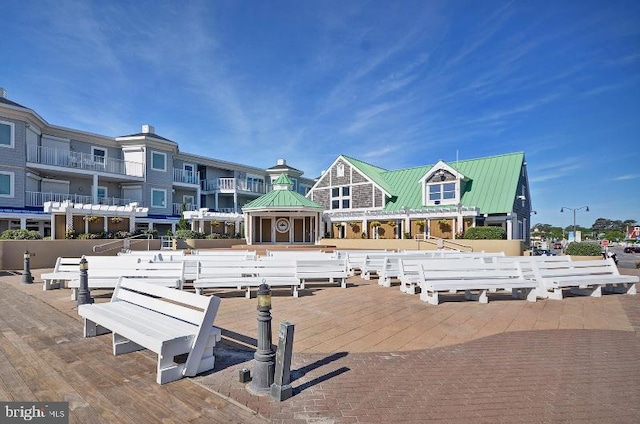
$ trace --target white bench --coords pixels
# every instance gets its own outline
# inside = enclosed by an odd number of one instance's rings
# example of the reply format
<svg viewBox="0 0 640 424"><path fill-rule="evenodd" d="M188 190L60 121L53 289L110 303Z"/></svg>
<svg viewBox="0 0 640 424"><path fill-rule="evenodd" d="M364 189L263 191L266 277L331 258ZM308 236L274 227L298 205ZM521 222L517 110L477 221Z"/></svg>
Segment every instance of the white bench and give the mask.
<svg viewBox="0 0 640 424"><path fill-rule="evenodd" d="M338 259L347 259L347 269L350 276L355 275L356 270L361 272L361 268L367 255L389 252L388 250L381 249L377 250L336 250L335 254Z"/></svg>
<svg viewBox="0 0 640 424"><path fill-rule="evenodd" d="M301 281L301 288L304 288L306 282L319 281L327 281L330 283L338 282L342 288L347 288L347 267L346 260L342 259L305 259L295 260L295 270L297 278Z"/></svg>
<svg viewBox="0 0 640 424"><path fill-rule="evenodd" d="M87 283L89 289L111 289L115 288L120 277L126 277L144 281L145 280L150 281L163 286L182 289L184 281L184 272L185 266L184 262L137 262L134 267L119 267L119 264L114 263L112 268L106 269L102 268L96 269L89 264ZM79 274L67 283L68 288L72 289L71 299L76 301L80 283L80 278Z"/></svg>
<svg viewBox="0 0 640 424"><path fill-rule="evenodd" d="M113 354L117 355L140 350L145 348L157 353L157 383L162 384L180 379L184 376L194 376L199 373L213 369L215 361L212 349L221 338L221 331L212 326L221 300L214 296L204 296L164 287L148 282L134 282L122 277L117 284L110 302L79 305L78 310L79 315L84 318L84 337L90 337L113 332ZM175 356L187 354L185 363L176 363Z"/></svg>
<svg viewBox="0 0 640 424"><path fill-rule="evenodd" d="M272 258L263 258L263 260L253 261L249 260L232 262L228 261L221 264L222 266L206 268L193 283L196 292L201 294L203 289L235 288L239 290L246 289L245 298L251 298L251 288L257 288L263 281L273 287L290 287L293 297L299 297L300 280L297 276L295 261Z"/></svg>
<svg viewBox="0 0 640 424"><path fill-rule="evenodd" d="M481 303L488 303L488 293L503 289L510 290L513 298L525 298L531 302L536 302L536 289L537 285L535 281L525 279L519 263L485 263L473 258L454 260L437 260L421 262L420 285L421 290L420 299L436 306L439 302L439 292L453 292L464 291L466 300L477 300Z"/></svg>
<svg viewBox="0 0 640 424"><path fill-rule="evenodd" d="M104 269L108 270L117 269L135 269L141 261L138 257L102 256L85 256L81 257L58 257L55 264L53 272L43 273L40 277L43 282L43 290L48 290L66 287L69 281L79 278L79 264L82 258L86 259L91 269Z"/></svg>
<svg viewBox="0 0 640 424"><path fill-rule="evenodd" d="M422 269L420 264L434 261L455 261L462 260L473 261L479 263L485 263L484 256L482 255L478 257L463 255L465 256L456 256L452 255L440 256L431 256L430 254L424 257L398 257L398 278L400 281L400 291L401 291L407 294L416 294L416 290L420 285Z"/></svg>
<svg viewBox="0 0 640 424"><path fill-rule="evenodd" d="M637 294L636 284L640 281L638 276L621 275L612 257L605 260L572 261L568 262L533 262L533 271L534 277L539 286L539 296L558 300L562 299L564 289L569 289L573 294L588 295L595 297L601 297L602 291L621 292L631 295Z"/></svg>

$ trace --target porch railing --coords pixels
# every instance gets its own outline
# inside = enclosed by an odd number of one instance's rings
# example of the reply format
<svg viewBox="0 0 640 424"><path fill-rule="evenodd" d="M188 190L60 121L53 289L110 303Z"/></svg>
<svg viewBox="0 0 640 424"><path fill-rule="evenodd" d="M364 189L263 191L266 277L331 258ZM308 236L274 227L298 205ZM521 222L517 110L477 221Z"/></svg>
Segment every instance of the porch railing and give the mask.
<svg viewBox="0 0 640 424"><path fill-rule="evenodd" d="M94 172L103 172L127 176L140 177L144 177L144 167L142 163L127 161L118 159L61 149L57 149L39 146L30 146L27 150L27 162L68 168L79 169Z"/></svg>
<svg viewBox="0 0 640 424"><path fill-rule="evenodd" d="M180 215L182 214L182 210L183 204L181 203L173 203L172 205L173 215ZM185 210L188 211L193 211L197 210L197 205L195 204L187 203L185 206Z"/></svg>
<svg viewBox="0 0 640 424"><path fill-rule="evenodd" d="M267 192L269 187L263 183L255 182L249 182L235 178L229 177L223 177L217 179L207 180L203 180L201 188L205 191L230 192L235 192L239 191L258 194L263 194Z"/></svg>
<svg viewBox="0 0 640 424"><path fill-rule="evenodd" d="M73 194L56 193L46 192L41 192L25 191L25 206L30 207L35 207L44 206L44 202L60 202L69 201L73 203L86 204L96 204L114 206L125 206L134 201L131 199L125 199L113 197L98 197L97 202L93 202L92 196Z"/></svg>
<svg viewBox="0 0 640 424"><path fill-rule="evenodd" d="M183 170L185 169L174 169L173 181L176 182L191 184L199 184L199 174L198 172Z"/></svg>

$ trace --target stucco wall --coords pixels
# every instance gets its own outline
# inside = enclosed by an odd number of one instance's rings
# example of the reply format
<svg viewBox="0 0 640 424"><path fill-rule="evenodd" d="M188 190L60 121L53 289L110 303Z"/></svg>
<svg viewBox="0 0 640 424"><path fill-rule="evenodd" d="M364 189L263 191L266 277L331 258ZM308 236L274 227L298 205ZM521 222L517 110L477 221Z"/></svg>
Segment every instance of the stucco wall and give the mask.
<svg viewBox="0 0 640 424"><path fill-rule="evenodd" d="M326 244L335 245L337 249L390 249L413 250L436 250L437 246L435 241L426 242L409 239L384 239L380 240L366 239L323 239L322 242ZM444 240L445 246L466 251L504 252L508 256L519 256L523 254L524 248L524 243L520 240Z"/></svg>
<svg viewBox="0 0 640 424"><path fill-rule="evenodd" d="M106 256L115 256L123 244L115 243L104 248L112 250L101 253L93 253L93 247L105 244L110 240L53 240L31 241L16 240L0 241L0 270L22 270L24 266L23 253L28 250L32 255L30 262L31 268L52 268L55 264L57 257L78 257L83 255ZM235 245L244 245L245 241L241 239L218 239L214 240L177 240L177 249L200 249L229 248ZM147 240L132 240L131 250L160 250L160 239L153 239L147 245Z"/></svg>

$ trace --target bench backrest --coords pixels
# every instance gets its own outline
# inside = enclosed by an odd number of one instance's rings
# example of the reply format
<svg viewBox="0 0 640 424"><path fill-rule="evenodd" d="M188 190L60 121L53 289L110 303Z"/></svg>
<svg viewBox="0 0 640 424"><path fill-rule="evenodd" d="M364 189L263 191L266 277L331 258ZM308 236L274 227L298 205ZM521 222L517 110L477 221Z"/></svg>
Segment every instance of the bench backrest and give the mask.
<svg viewBox="0 0 640 424"><path fill-rule="evenodd" d="M440 280L451 280L500 279L510 279L515 278L524 279L522 268L518 262L494 263L487 263L477 258L463 258L456 260L444 260L436 259L420 262L421 271L420 276L421 281Z"/></svg>
<svg viewBox="0 0 640 424"><path fill-rule="evenodd" d="M533 273L537 279L541 279L595 275L620 275L617 266L611 257L606 259L579 261L553 262L533 262Z"/></svg>

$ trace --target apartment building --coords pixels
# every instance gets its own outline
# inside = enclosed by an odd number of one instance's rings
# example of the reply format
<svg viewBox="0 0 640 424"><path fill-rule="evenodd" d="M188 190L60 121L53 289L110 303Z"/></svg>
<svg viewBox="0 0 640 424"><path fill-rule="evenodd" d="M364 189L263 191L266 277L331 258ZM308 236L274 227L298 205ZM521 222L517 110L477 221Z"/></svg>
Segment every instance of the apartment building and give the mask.
<svg viewBox="0 0 640 424"><path fill-rule="evenodd" d="M294 191L305 195L316 181L302 176L303 172L287 165L285 160L279 159L275 165L265 169L182 152L177 142L159 135L151 125L142 125L140 132L116 137L101 135L50 124L35 111L7 98L5 90L0 89L0 232L9 229L25 229L38 230L45 236L62 239L70 227L77 233L104 231L128 231L157 228L159 234L174 231L183 211L207 210L227 219L241 222L242 206L271 190L271 182L286 172L294 183Z"/></svg>

